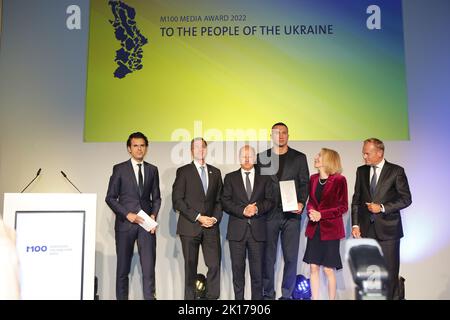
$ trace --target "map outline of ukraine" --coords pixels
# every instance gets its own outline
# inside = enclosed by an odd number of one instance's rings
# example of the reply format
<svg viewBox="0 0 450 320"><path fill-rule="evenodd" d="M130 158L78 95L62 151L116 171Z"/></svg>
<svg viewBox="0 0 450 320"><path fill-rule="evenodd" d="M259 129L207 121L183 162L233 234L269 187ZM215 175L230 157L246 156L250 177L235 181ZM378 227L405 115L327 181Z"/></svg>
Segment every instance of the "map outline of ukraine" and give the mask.
<svg viewBox="0 0 450 320"><path fill-rule="evenodd" d="M148 39L142 34L138 28L135 20L136 10L122 1L111 1L108 2L114 16L114 20L109 20L115 31L115 38L121 42L121 48L116 51L115 61L119 67L114 72L114 77L121 79L125 77L128 74L143 68L142 57L143 59L143 51L142 47L148 43Z"/></svg>

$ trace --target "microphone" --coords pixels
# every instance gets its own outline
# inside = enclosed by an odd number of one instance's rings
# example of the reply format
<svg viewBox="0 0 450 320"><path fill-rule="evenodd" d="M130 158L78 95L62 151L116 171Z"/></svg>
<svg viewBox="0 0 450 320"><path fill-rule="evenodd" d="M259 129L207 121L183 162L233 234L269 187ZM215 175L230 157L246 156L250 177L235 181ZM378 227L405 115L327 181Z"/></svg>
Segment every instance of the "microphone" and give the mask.
<svg viewBox="0 0 450 320"><path fill-rule="evenodd" d="M73 187L80 193L82 193L71 181L63 171L61 171L61 173L66 180L69 181L70 185L71 183Z"/></svg>
<svg viewBox="0 0 450 320"><path fill-rule="evenodd" d="M36 175L23 189L20 193L23 193L31 184L32 183L35 181L40 174L41 172L41 168L39 168L39 169L36 174Z"/></svg>

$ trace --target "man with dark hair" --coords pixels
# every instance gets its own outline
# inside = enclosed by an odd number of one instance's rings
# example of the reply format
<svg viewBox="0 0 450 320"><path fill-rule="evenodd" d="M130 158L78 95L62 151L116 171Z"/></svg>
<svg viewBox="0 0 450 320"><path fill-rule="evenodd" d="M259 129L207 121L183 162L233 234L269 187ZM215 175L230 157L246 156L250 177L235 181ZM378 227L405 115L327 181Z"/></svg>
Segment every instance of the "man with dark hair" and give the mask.
<svg viewBox="0 0 450 320"><path fill-rule="evenodd" d="M105 200L116 216L115 225L115 231L117 262L116 279L116 296L118 300L128 300L129 286L129 275L135 242L137 242L143 278L143 291L144 299L149 300L155 299L155 272L156 250L156 227L147 232L141 225L145 220L137 214L142 211L156 221L161 204L159 181L159 176L157 167L144 161L148 146L148 138L140 132L131 133L127 141L127 149L132 158L114 166L112 175L110 179L107 194Z"/></svg>
<svg viewBox="0 0 450 320"><path fill-rule="evenodd" d="M132 139L143 139L146 147L148 147L148 140L146 136L142 133L140 132L136 132L131 134L130 135L127 140L127 147L131 147L131 143Z"/></svg>
<svg viewBox="0 0 450 320"><path fill-rule="evenodd" d="M282 290L280 299L291 299L295 284L297 271L297 266L301 224L301 214L306 203L309 191L309 171L306 157L303 153L288 147L288 127L283 123L279 122L272 126L272 132L271 136L273 144L272 148L258 154L258 170L261 175L270 175L272 184L273 201L275 202L275 207L267 215L267 237L264 264L263 289L263 294L265 299L275 299L275 293L274 281L275 273L275 266L278 242L279 235L281 239L281 245L284 261L284 267L282 283ZM283 212L280 190L280 181L288 181L293 180L295 184L298 204L298 210Z"/></svg>
<svg viewBox="0 0 450 320"><path fill-rule="evenodd" d="M381 247L389 276L387 294L388 299L398 299L397 291L399 280L400 254L400 240L403 236L402 224L400 210L409 206L412 202L408 181L403 168L384 159L384 143L376 138L371 138L364 141L362 152L365 165L358 167L356 175L355 189L352 201L352 237L357 238L363 237L376 239Z"/></svg>
<svg viewBox="0 0 450 320"><path fill-rule="evenodd" d="M195 283L197 275L197 271L199 248L201 244L207 269L207 280L206 299L218 299L220 294L220 272L221 250L219 226L222 216L221 198L222 188L222 179L220 170L205 162L207 150L207 142L202 138L196 138L191 141L191 153L193 158L192 162L177 169L172 195L173 208L179 214L177 226L177 233L180 237L184 257L185 285L184 299L189 300L195 299Z"/></svg>

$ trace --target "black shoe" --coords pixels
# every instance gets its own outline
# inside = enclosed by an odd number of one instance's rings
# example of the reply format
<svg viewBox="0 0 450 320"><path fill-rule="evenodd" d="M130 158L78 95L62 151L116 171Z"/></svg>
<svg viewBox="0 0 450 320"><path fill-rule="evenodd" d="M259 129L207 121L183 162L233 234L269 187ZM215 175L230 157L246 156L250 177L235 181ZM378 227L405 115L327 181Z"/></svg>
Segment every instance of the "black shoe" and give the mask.
<svg viewBox="0 0 450 320"><path fill-rule="evenodd" d="M282 297L284 296L281 297L277 300L292 300L292 298L290 297Z"/></svg>

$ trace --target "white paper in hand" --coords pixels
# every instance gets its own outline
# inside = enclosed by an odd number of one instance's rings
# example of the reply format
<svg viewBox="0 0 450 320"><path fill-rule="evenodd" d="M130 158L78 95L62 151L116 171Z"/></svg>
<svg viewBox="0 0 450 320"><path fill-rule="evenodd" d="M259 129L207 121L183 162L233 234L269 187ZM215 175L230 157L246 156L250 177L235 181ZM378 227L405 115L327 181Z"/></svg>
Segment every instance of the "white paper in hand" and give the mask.
<svg viewBox="0 0 450 320"><path fill-rule="evenodd" d="M295 211L298 210L298 204L296 191L295 182L294 180L288 180L286 181L280 181L280 190L282 202L283 212Z"/></svg>
<svg viewBox="0 0 450 320"><path fill-rule="evenodd" d="M157 222L148 215L142 210L141 209L137 215L143 218L145 222L138 224L142 227L148 232L152 229L156 227L158 224Z"/></svg>

